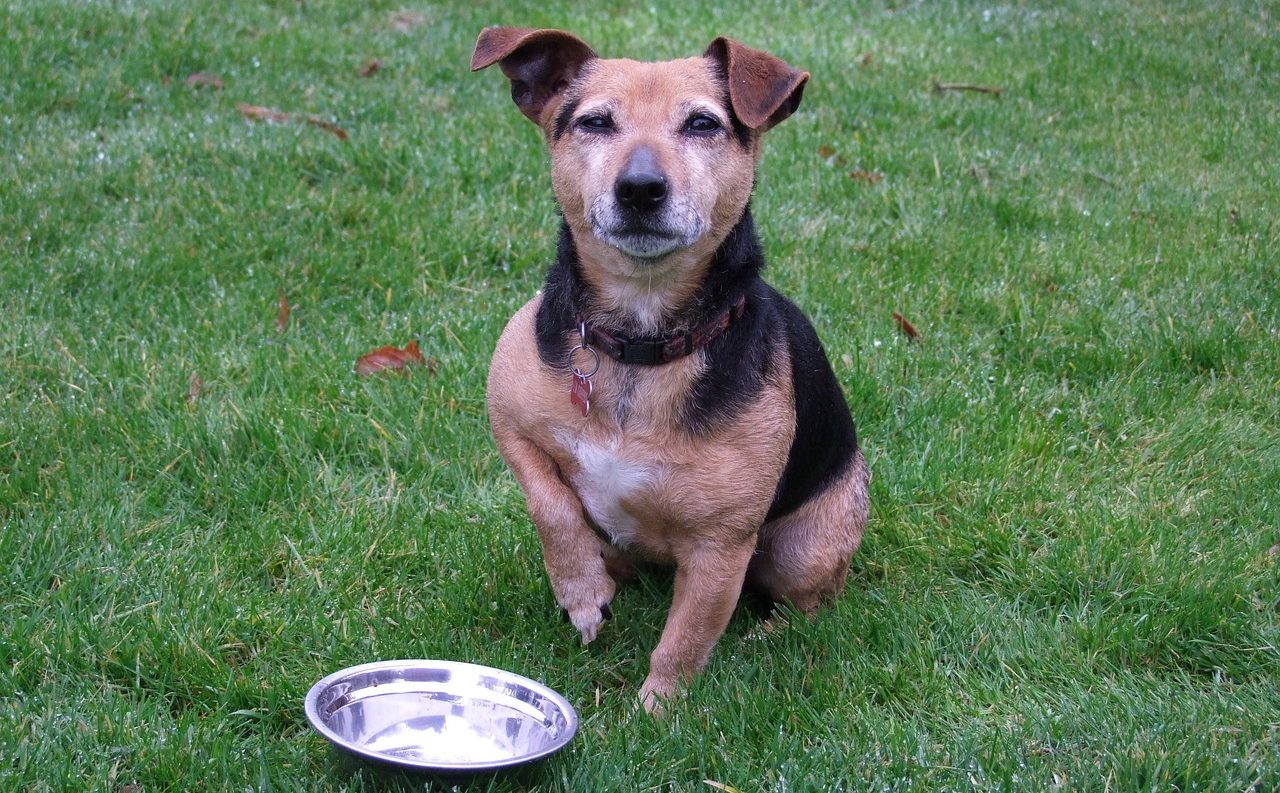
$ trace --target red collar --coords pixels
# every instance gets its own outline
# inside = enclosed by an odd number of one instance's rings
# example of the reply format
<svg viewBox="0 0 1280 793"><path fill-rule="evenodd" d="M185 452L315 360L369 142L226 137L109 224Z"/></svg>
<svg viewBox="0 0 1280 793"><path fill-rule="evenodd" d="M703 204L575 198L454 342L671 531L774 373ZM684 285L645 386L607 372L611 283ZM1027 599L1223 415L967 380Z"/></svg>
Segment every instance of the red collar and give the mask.
<svg viewBox="0 0 1280 793"><path fill-rule="evenodd" d="M692 330L658 338L629 338L598 327L587 325L581 314L577 317L584 345L598 350L621 363L648 365L661 365L689 355L705 347L728 331L732 324L741 318L745 312L746 298L744 293L727 309L708 322Z"/></svg>

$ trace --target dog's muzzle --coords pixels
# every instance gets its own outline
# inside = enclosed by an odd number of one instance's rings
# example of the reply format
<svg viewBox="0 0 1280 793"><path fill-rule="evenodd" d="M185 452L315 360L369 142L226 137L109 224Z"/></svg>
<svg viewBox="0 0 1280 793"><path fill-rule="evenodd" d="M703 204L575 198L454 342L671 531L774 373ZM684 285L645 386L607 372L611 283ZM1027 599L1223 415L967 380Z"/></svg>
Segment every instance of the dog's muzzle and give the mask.
<svg viewBox="0 0 1280 793"><path fill-rule="evenodd" d="M637 259L652 260L693 244L704 232L706 224L693 209L673 195L668 181L653 151L645 147L637 147L614 182L612 194L602 193L591 203L590 222L597 237L606 243Z"/></svg>

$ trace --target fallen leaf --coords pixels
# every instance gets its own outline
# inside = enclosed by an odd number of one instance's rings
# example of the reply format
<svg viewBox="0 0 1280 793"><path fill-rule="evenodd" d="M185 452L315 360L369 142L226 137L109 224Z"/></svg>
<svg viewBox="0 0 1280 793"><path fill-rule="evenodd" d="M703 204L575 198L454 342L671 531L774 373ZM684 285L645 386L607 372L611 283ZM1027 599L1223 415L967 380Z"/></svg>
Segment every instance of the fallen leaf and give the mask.
<svg viewBox="0 0 1280 793"><path fill-rule="evenodd" d="M358 74L359 78L367 78L371 77L382 69L383 64L380 59L375 58L368 61L359 69Z"/></svg>
<svg viewBox="0 0 1280 793"><path fill-rule="evenodd" d="M870 51L861 55L858 59L860 64L864 66L870 65L873 61L873 55Z"/></svg>
<svg viewBox="0 0 1280 793"><path fill-rule="evenodd" d="M316 127L332 134L342 141L347 141L349 137L347 132L333 123L326 121L315 116L307 116L304 120L307 124Z"/></svg>
<svg viewBox="0 0 1280 793"><path fill-rule="evenodd" d="M420 350L416 340L411 340L402 350L392 346L386 346L378 348L358 358L356 365L356 372L361 375L370 375L386 369L400 369L414 365L427 365L427 361Z"/></svg>
<svg viewBox="0 0 1280 793"><path fill-rule="evenodd" d="M847 160L843 155L837 154L835 149L831 146L823 145L818 148L817 152L821 158L829 162L833 162L838 167L842 168L846 166Z"/></svg>
<svg viewBox="0 0 1280 793"><path fill-rule="evenodd" d="M211 72L193 72L185 81L187 87L192 88L208 87L217 90L221 90L224 86L223 82L219 75Z"/></svg>
<svg viewBox="0 0 1280 793"><path fill-rule="evenodd" d="M295 119L335 135L342 141L347 141L349 136L346 131L334 124L313 115L307 116L296 116L276 109L242 103L236 103L236 110L249 120L271 123L287 123Z"/></svg>
<svg viewBox="0 0 1280 793"><path fill-rule="evenodd" d="M283 333L287 327L290 313L290 307L285 294L281 293L276 321L276 329L277 333Z"/></svg>
<svg viewBox="0 0 1280 793"><path fill-rule="evenodd" d="M241 103L237 103L234 108L249 120L271 123L284 123L290 120L290 114L275 109Z"/></svg>
<svg viewBox="0 0 1280 793"><path fill-rule="evenodd" d="M392 15L390 22L392 28L398 32L403 33L407 33L420 26L425 23L425 16L420 12L409 10L400 10Z"/></svg>
<svg viewBox="0 0 1280 793"><path fill-rule="evenodd" d="M855 170L848 173L850 178L856 181L860 181L869 185L875 185L879 183L883 180L883 175L878 172L870 172L863 170Z"/></svg>
<svg viewBox="0 0 1280 793"><path fill-rule="evenodd" d="M200 398L203 387L203 381L197 372L193 372L190 377L188 390L185 398L188 405L194 406Z"/></svg>
<svg viewBox="0 0 1280 793"><path fill-rule="evenodd" d="M943 83L935 80L932 84L932 90L936 93L940 94L946 92L972 92L981 93L998 96L1002 95L1002 89L998 87L963 83Z"/></svg>
<svg viewBox="0 0 1280 793"><path fill-rule="evenodd" d="M895 311L892 316L902 333L912 340L918 340L922 337L917 329L899 312Z"/></svg>

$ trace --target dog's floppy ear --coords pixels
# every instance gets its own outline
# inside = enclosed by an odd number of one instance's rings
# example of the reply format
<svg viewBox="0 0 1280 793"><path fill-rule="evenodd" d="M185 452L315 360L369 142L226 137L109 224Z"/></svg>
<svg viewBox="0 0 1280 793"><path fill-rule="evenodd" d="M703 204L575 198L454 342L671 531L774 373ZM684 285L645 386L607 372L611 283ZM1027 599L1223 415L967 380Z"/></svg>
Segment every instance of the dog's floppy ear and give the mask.
<svg viewBox="0 0 1280 793"><path fill-rule="evenodd" d="M477 40L471 62L471 71L477 71L498 62L505 77L510 80L512 97L522 113L541 126L543 112L553 98L560 94L578 74L582 65L596 57L594 51L577 37L559 30L495 27L482 30Z"/></svg>
<svg viewBox="0 0 1280 793"><path fill-rule="evenodd" d="M787 118L798 108L809 73L795 69L780 59L765 52L751 48L729 38L719 37L711 43L703 55L720 63L725 73L733 112L744 125L758 132L764 132Z"/></svg>

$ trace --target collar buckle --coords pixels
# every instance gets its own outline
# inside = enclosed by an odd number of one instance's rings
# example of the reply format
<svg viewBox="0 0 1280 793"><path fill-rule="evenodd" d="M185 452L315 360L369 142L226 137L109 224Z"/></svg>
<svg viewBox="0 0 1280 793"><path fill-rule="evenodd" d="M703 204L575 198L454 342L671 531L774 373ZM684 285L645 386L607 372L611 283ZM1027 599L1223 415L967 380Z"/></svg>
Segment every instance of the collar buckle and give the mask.
<svg viewBox="0 0 1280 793"><path fill-rule="evenodd" d="M654 365L664 362L661 355L663 345L655 342L619 339L619 349L616 358L619 362L630 364Z"/></svg>

